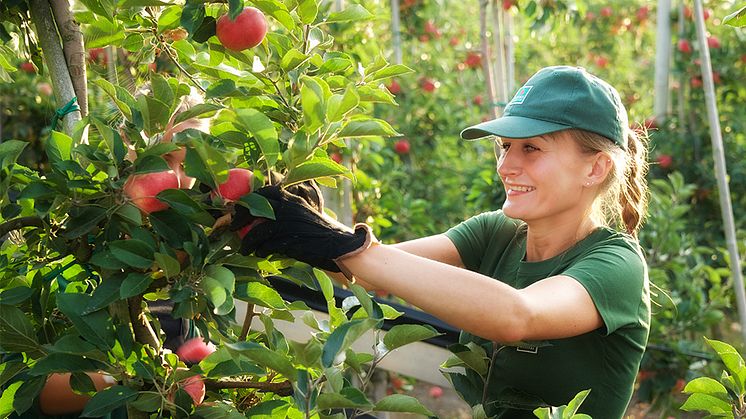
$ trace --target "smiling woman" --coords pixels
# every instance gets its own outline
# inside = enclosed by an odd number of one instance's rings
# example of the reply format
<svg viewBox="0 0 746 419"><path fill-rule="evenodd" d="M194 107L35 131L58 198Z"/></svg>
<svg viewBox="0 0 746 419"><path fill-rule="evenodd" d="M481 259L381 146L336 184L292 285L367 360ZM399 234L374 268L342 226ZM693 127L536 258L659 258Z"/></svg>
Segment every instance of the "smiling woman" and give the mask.
<svg viewBox="0 0 746 419"><path fill-rule="evenodd" d="M276 252L353 279L371 288L381 288L463 330L457 351L470 351L478 359L490 360L484 367L466 367L464 373L448 373L455 387L469 404L482 406L488 418L532 418L536 407L564 405L582 390L592 390L579 411L600 418L621 418L631 397L634 381L647 342L650 319L650 303L646 264L636 238L646 207L646 149L643 139L630 129L626 111L615 88L580 68L559 66L544 68L529 79L507 106L502 117L465 129L461 134L466 140L498 136L498 172L507 194L502 209L477 215L441 234L395 245L380 245L367 225L357 225L353 230L335 223L288 192L272 186L257 190L273 207L276 219L265 221L244 238L242 251L263 257ZM234 229L253 222L255 218L245 210L234 217Z"/></svg>

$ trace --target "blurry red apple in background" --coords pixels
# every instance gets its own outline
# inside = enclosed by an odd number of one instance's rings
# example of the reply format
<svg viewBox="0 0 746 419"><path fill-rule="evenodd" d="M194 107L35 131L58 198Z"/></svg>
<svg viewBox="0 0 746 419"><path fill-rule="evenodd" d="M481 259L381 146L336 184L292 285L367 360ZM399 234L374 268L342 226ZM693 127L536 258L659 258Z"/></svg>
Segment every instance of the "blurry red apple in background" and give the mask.
<svg viewBox="0 0 746 419"><path fill-rule="evenodd" d="M47 97L51 96L53 92L53 88L50 84L46 82L42 82L37 85L37 92L43 96L47 96Z"/></svg>
<svg viewBox="0 0 746 419"><path fill-rule="evenodd" d="M206 342L200 337L196 337L187 341L178 348L176 354L183 360L196 363L201 361L216 350L215 346L210 342Z"/></svg>
<svg viewBox="0 0 746 419"><path fill-rule="evenodd" d="M677 44L677 47L680 52L688 54L692 52L691 46L688 40L684 39L680 39Z"/></svg>
<svg viewBox="0 0 746 419"><path fill-rule="evenodd" d="M162 191L169 189L179 189L179 180L177 174L172 170L167 171L131 175L124 184L123 191L142 212L146 214L167 209L169 205L157 199L156 195Z"/></svg>
<svg viewBox="0 0 746 419"><path fill-rule="evenodd" d="M395 143L394 148L395 152L401 155L404 155L409 153L411 147L409 141L406 139L400 139Z"/></svg>
<svg viewBox="0 0 746 419"><path fill-rule="evenodd" d="M223 46L229 50L240 51L255 47L261 43L267 33L268 25L265 16L260 10L253 7L246 7L237 17L235 20L231 20L227 13L218 19L216 26L216 35Z"/></svg>
<svg viewBox="0 0 746 419"><path fill-rule="evenodd" d="M401 92L401 87L396 80L391 80L390 84L386 86L390 93L394 94L395 95Z"/></svg>
<svg viewBox="0 0 746 419"><path fill-rule="evenodd" d="M36 73L36 69L34 65L31 61L26 61L20 65L20 69L25 72L31 74L32 74Z"/></svg>
<svg viewBox="0 0 746 419"><path fill-rule="evenodd" d="M668 169L672 166L673 162L673 157L667 154L662 154L657 157L657 158L658 165L663 169Z"/></svg>

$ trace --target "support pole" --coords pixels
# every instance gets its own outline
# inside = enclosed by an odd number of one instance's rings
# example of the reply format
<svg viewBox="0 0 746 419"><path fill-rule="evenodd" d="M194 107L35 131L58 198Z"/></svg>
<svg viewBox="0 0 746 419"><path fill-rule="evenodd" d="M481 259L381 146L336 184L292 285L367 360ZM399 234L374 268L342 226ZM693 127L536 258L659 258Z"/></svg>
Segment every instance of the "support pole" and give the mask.
<svg viewBox="0 0 746 419"><path fill-rule="evenodd" d="M668 105L669 86L668 86L671 46L671 25L670 20L671 0L659 0L657 7L656 34L656 59L655 63L654 98L654 114L657 123L661 123L666 116Z"/></svg>
<svg viewBox="0 0 746 419"><path fill-rule="evenodd" d="M402 49L401 42L400 19L400 9L399 0L391 0L391 20L392 40L394 51L394 64L402 64Z"/></svg>
<svg viewBox="0 0 746 419"><path fill-rule="evenodd" d="M701 58L701 68L712 147L722 215L726 241L731 261L731 268L741 328L742 336L746 343L746 295L740 263L740 257L737 244L736 232L727 176L722 137L715 97L715 92L708 44L706 37L705 24L702 4L702 0L694 0L694 17Z"/></svg>

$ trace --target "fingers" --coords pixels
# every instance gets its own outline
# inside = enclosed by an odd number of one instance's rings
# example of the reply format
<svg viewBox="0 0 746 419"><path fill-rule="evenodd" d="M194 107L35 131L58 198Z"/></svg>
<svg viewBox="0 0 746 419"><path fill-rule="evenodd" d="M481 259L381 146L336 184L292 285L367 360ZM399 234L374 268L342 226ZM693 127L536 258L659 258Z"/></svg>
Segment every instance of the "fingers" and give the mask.
<svg viewBox="0 0 746 419"><path fill-rule="evenodd" d="M233 216L223 221L225 222L230 221L230 231L237 231L253 222L257 218L251 214L249 209L242 205L238 204L234 206L234 211ZM216 221L216 225L218 224Z"/></svg>
<svg viewBox="0 0 746 419"><path fill-rule="evenodd" d="M256 252L261 246L264 250L268 250L266 244L272 240L276 234L279 227L277 221L267 220L267 221L260 223L251 229L242 239L240 252L245 255L254 254L259 257L265 257L272 253L271 251L264 253L261 255Z"/></svg>

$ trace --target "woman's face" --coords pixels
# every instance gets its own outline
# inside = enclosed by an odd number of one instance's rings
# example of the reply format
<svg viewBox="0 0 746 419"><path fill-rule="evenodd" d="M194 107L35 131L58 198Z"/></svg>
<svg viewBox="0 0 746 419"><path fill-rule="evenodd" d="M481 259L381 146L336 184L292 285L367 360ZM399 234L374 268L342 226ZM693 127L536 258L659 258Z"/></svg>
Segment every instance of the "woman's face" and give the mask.
<svg viewBox="0 0 746 419"><path fill-rule="evenodd" d="M575 140L566 132L558 132L550 137L546 136L523 139L504 138L497 143L498 153L497 171L503 183L507 195L502 209L507 216L529 223L542 220L569 221L577 217L585 217L593 199L586 186L587 176L592 170L594 155L583 153Z"/></svg>

